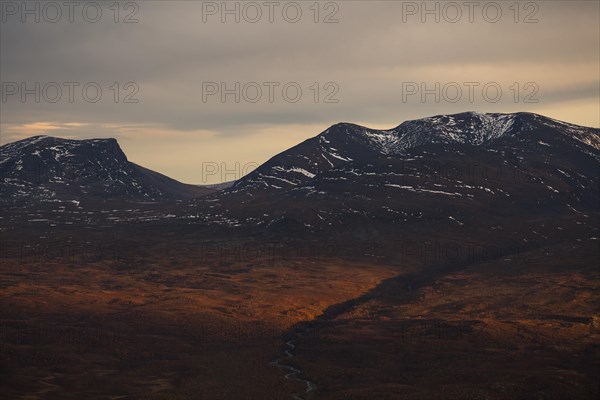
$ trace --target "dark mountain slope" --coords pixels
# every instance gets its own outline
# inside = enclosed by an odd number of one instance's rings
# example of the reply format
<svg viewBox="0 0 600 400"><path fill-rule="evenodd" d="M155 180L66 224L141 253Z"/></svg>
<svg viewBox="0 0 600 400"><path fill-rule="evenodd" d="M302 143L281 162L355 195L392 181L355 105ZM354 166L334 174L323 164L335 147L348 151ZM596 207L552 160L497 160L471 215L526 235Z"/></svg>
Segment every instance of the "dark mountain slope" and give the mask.
<svg viewBox="0 0 600 400"><path fill-rule="evenodd" d="M382 233L399 229L406 231L448 226L466 230L480 225L489 228L530 218L586 214L597 211L600 198L600 130L567 124L534 114L492 114L465 113L449 116L440 116L405 122L392 130L378 131L350 124L337 124L318 135L274 157L229 188L196 201L193 213L206 207L211 211L205 222L220 224L229 229L257 226L264 232L294 235L336 231Z"/></svg>
<svg viewBox="0 0 600 400"><path fill-rule="evenodd" d="M76 200L82 197L115 198L143 200L165 200L188 199L209 193L215 190L184 184L168 177L128 161L126 156L115 139L70 140L44 136L37 136L0 146L0 160L2 199L18 201L24 198L31 200Z"/></svg>

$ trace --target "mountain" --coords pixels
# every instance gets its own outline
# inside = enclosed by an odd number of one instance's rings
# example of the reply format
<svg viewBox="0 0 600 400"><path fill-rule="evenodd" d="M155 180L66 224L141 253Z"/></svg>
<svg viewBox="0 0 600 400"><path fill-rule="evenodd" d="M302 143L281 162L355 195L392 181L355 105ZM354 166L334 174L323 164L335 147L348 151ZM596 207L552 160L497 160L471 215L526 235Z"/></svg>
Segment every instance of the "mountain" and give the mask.
<svg viewBox="0 0 600 400"><path fill-rule="evenodd" d="M600 205L600 129L577 126L531 113L491 114L469 112L453 115L443 115L405 122L390 130L375 130L353 124L340 123L274 157L231 185L208 188L185 185L129 162L114 139L73 141L46 137L35 137L1 147L2 199L4 203L27 199L44 200L53 207L53 200L69 201L91 196L114 199L154 200L161 204L131 207L119 203L101 204L91 211L87 204L35 213L16 205L4 219L7 224L53 223L99 225L161 223L214 237L239 235L244 237L311 238L322 240L386 239L398 234L431 235L443 231L450 235L484 236L491 232L505 232L509 239L517 228L532 233L530 240L549 235L548 228L559 232L568 224L593 226ZM183 202L170 205L159 200L187 199ZM44 218L47 211L52 212L52 218Z"/></svg>
<svg viewBox="0 0 600 400"><path fill-rule="evenodd" d="M532 140L543 132L552 132L565 139L569 138L588 145L598 150L600 146L599 130L577 126L530 113L500 114L488 114L467 112L454 115L442 115L405 122L390 130L375 130L349 123L339 123L329 128L319 135L275 156L256 170L234 184L232 191L244 191L248 194L268 188L278 190L287 190L309 183L318 175L330 170L356 164L361 164L387 157L401 156L411 149L427 145L463 145L478 146L488 149L508 140L512 140L516 143L525 140Z"/></svg>
<svg viewBox="0 0 600 400"><path fill-rule="evenodd" d="M159 173L147 169L129 161L115 139L70 140L46 136L37 136L0 146L0 163L2 199L16 201L33 198L37 201L78 200L83 197L134 199L150 201L186 199L207 194L215 190L192 185L184 184Z"/></svg>
<svg viewBox="0 0 600 400"><path fill-rule="evenodd" d="M569 124L531 113L487 114L470 112L453 115L443 115L405 122L390 130L375 130L352 124L340 123L272 158L229 188L196 200L190 217L231 229L255 226L272 233L296 235L336 231L361 232L365 235L382 234L391 230L416 231L445 226L466 229L485 222L488 227L496 227L528 218L565 216L597 212L600 199L600 130Z"/></svg>

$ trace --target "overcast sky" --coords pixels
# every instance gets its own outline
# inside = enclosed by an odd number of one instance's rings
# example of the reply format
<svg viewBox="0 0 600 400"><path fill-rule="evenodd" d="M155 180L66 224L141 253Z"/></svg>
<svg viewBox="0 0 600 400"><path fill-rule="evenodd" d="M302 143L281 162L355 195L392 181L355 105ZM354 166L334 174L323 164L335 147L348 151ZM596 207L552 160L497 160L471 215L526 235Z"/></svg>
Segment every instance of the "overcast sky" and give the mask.
<svg viewBox="0 0 600 400"><path fill-rule="evenodd" d="M116 137L130 160L188 183L211 183L236 178L257 164L340 121L353 122L375 128L391 128L408 119L465 111L500 112L531 111L586 126L600 127L600 13L598 1L566 1L426 2L379 1L295 2L243 2L159 1L120 2L118 14L113 1L81 2L77 4L27 2L28 13L24 13L22 2L2 2L0 75L2 83L1 144L39 134L73 138ZM213 175L214 163L226 167Z"/></svg>

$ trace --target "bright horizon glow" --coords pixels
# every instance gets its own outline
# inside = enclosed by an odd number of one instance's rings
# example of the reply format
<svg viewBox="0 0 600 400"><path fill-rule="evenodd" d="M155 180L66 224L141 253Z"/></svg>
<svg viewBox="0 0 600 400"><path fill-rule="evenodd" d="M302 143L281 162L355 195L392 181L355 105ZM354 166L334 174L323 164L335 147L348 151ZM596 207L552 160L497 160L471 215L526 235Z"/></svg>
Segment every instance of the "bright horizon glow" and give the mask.
<svg viewBox="0 0 600 400"><path fill-rule="evenodd" d="M198 152L209 154L218 152L223 143L215 132L195 132L182 135L182 133L157 130L147 127L145 131L152 141L151 145L145 148L136 141L136 135L121 136L119 144L130 161L185 183L205 185L216 184L238 179L251 171L272 157L308 139L316 136L331 126L331 124L326 126L308 125L266 127L258 129L254 135L227 139L230 147L226 158L203 158L201 162L193 156ZM20 131L19 140L38 135L46 135L69 139L77 139L73 135L53 134L54 130L62 129L66 126L76 128L85 125L77 122L62 124L47 122L41 122L22 127L22 131L18 128L14 131ZM594 126L563 119L562 115L578 115L583 122L590 115L582 104L577 103L553 111L555 114L536 112L547 117L578 125L599 128L600 124ZM190 173L177 176L178 169L171 165L173 158L182 156L187 162L178 166L184 165ZM374 129L384 130L394 128L404 121L393 124L378 125L351 121L337 121L352 123ZM257 140L266 144L260 152L255 152L256 157L251 157L245 149ZM218 164L222 170L214 174L209 174L208 169L204 163ZM175 135L179 136L179 140L167 140ZM25 133L32 129L37 133L31 135ZM117 136L108 135L94 138L109 138ZM426 115L414 119L426 118L434 115ZM286 135L277 135L281 131L286 131ZM200 175L200 179L193 180ZM198 139L197 143L193 144Z"/></svg>

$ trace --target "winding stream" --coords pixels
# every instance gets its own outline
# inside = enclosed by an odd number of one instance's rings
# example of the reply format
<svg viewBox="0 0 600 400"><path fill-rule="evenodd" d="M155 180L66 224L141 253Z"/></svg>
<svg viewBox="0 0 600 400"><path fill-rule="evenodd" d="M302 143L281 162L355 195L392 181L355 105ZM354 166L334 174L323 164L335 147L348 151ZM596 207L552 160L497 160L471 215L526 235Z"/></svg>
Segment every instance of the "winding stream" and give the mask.
<svg viewBox="0 0 600 400"><path fill-rule="evenodd" d="M294 343L305 333L309 332L311 330L306 328L303 332L296 332L297 338L289 340L285 344L287 348L284 351L285 356L277 359L269 364L281 370L286 380L292 380L302 382L306 385L306 389L304 392L292 394L291 398L295 400L307 400L301 396L304 395L309 394L317 389L316 385L309 380L300 378L301 371L289 365L282 364L282 361L289 360L295 356L291 353L296 347Z"/></svg>
<svg viewBox="0 0 600 400"><path fill-rule="evenodd" d="M296 347L295 343L305 334L323 326L323 324L333 320L338 316L373 298L377 292L393 290L396 290L400 281L402 287L406 287L407 282L413 283L414 277L410 275L399 275L385 279L376 286L360 296L341 303L330 306L320 315L315 319L310 321L310 326L295 331L296 338L290 340L285 343L286 349L282 352L286 355L269 363L269 365L277 367L284 375L285 379L303 382L306 386L305 391L291 395L292 400L309 400L317 389L316 384L306 379L301 378L302 371L295 368L282 362L294 358L293 351ZM304 324L302 326L308 326Z"/></svg>

